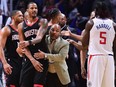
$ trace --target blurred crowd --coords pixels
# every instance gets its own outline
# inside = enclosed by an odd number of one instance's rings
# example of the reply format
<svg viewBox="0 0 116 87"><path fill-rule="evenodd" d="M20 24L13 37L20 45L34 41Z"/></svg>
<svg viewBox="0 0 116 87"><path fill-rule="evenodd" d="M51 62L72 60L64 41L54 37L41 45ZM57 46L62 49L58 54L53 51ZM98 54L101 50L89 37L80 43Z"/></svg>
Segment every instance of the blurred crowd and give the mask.
<svg viewBox="0 0 116 87"><path fill-rule="evenodd" d="M68 24L72 27L74 28L78 26L78 29L79 27L82 31L84 29L84 25L89 18L90 14L94 7L97 0L1 0L0 9L0 15L1 13L0 19L2 20L0 24L1 27L0 28L5 25L7 21L9 17L11 12L13 11L11 10L16 10L16 9L20 10L24 13L26 11L27 5L28 3L34 1L32 2L36 2L39 8L37 9L39 9L39 13L38 14L43 17L45 17L49 19L49 10L56 7L60 9L61 12L65 14L68 20ZM108 5L111 10L112 14L112 18L116 21L116 0L103 0L106 1Z"/></svg>

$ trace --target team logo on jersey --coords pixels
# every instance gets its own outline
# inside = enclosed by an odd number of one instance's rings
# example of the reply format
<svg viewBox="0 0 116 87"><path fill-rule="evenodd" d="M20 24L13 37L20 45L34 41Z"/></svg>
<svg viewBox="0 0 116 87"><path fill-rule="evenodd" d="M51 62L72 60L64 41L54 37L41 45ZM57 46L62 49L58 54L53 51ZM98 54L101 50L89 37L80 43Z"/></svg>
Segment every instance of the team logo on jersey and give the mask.
<svg viewBox="0 0 116 87"><path fill-rule="evenodd" d="M19 35L12 35L12 40L19 40Z"/></svg>
<svg viewBox="0 0 116 87"><path fill-rule="evenodd" d="M30 30L29 30L24 33L26 38L32 36L33 35L37 35L38 30L36 29L32 29Z"/></svg>
<svg viewBox="0 0 116 87"><path fill-rule="evenodd" d="M87 85L89 86L87 87L92 87L92 83L89 81Z"/></svg>

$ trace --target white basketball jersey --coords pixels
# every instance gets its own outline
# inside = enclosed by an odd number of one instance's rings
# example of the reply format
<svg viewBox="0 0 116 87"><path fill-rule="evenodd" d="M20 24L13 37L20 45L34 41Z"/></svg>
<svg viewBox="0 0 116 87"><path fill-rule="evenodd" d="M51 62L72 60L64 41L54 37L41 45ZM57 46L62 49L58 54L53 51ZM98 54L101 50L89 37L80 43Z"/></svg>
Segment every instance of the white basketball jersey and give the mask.
<svg viewBox="0 0 116 87"><path fill-rule="evenodd" d="M112 48L113 44L113 42L115 35L115 31L113 25L113 21L109 19L105 19L95 18L93 20L94 24L91 30L90 31L89 47L88 52L89 56L91 53L91 55L98 54L113 54Z"/></svg>

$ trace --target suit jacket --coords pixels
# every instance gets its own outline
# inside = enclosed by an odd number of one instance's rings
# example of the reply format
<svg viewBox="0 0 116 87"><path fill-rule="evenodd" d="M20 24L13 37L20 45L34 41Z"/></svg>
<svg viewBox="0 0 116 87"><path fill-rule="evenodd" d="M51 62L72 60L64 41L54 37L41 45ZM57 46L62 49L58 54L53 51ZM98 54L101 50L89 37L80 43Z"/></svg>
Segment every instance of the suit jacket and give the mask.
<svg viewBox="0 0 116 87"><path fill-rule="evenodd" d="M68 41L64 40L63 38L59 37L56 41L53 48L52 53L47 53L46 55L48 60L55 62L53 64L53 65L55 68L55 70L59 78L59 79L63 85L65 85L69 83L70 83L70 79L68 71L68 68L65 60L68 54L69 49L69 45ZM47 35L46 40L47 45L51 44L50 43L50 37L48 36Z"/></svg>

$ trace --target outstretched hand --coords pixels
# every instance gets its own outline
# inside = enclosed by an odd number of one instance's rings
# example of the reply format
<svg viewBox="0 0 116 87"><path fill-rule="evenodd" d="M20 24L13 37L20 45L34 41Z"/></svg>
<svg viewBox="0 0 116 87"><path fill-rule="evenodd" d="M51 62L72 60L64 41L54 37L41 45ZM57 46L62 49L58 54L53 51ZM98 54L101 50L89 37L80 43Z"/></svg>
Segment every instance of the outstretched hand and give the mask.
<svg viewBox="0 0 116 87"><path fill-rule="evenodd" d="M67 27L67 30L65 30L61 31L61 35L64 36L71 36L71 32Z"/></svg>
<svg viewBox="0 0 116 87"><path fill-rule="evenodd" d="M38 52L34 54L34 57L37 59L44 59L45 57L45 53L40 50L38 50Z"/></svg>
<svg viewBox="0 0 116 87"><path fill-rule="evenodd" d="M75 41L71 39L67 39L67 41L71 44Z"/></svg>

